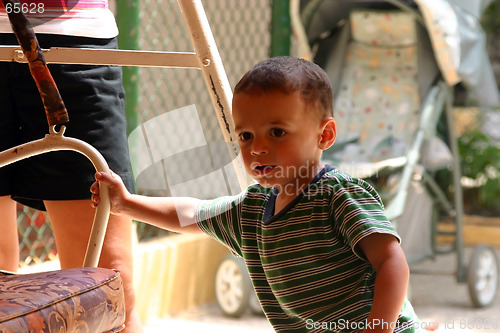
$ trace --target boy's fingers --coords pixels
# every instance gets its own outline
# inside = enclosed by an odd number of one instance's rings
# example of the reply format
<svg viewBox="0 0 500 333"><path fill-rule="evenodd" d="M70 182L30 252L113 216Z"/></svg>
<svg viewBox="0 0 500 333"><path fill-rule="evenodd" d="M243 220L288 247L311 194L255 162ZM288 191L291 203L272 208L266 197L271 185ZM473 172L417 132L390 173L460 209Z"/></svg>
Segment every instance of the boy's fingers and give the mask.
<svg viewBox="0 0 500 333"><path fill-rule="evenodd" d="M105 176L106 175L102 172L96 172L95 175L95 179L99 181L103 180Z"/></svg>
<svg viewBox="0 0 500 333"><path fill-rule="evenodd" d="M90 189L91 193L96 194L100 193L99 192L99 186L97 182L95 182L91 185Z"/></svg>
<svg viewBox="0 0 500 333"><path fill-rule="evenodd" d="M95 177L97 181L104 183L109 186L110 185L115 182L116 182L116 177L119 177L114 175L102 172L96 172Z"/></svg>

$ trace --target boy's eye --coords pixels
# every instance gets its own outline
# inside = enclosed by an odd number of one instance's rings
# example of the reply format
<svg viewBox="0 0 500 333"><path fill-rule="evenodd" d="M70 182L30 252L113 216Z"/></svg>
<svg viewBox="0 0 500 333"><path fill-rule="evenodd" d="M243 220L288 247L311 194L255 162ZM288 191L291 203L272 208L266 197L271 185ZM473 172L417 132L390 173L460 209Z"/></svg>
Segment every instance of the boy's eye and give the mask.
<svg viewBox="0 0 500 333"><path fill-rule="evenodd" d="M252 138L252 134L248 132L242 132L244 133L240 133L238 136L241 141L247 141L251 139Z"/></svg>
<svg viewBox="0 0 500 333"><path fill-rule="evenodd" d="M270 136L277 137L281 137L285 135L286 133L283 129L277 128L273 128L275 129L272 129L270 133L272 135Z"/></svg>

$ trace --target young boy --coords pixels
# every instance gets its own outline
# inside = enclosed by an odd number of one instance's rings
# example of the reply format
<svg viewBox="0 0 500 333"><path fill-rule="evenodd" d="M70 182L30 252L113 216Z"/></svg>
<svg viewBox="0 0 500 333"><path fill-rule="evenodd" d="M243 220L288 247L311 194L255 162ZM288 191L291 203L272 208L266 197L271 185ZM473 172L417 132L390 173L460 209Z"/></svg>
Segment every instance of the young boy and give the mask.
<svg viewBox="0 0 500 333"><path fill-rule="evenodd" d="M330 147L336 139L336 125L333 116L333 101L331 84L326 74L319 66L307 61L290 57L278 57L263 61L247 72L235 87L233 102L233 119L246 172L258 182L239 195L203 201L192 198L164 198L133 195L128 192L117 175L97 173L95 179L109 187L112 214L123 215L177 232L205 232L219 241L245 260L257 295L268 319L276 332L418 332L419 322L405 296L409 277L409 271L397 234L385 216L379 195L368 183L341 173L320 162L322 151ZM99 189L96 181L91 189L94 206L99 203Z"/></svg>

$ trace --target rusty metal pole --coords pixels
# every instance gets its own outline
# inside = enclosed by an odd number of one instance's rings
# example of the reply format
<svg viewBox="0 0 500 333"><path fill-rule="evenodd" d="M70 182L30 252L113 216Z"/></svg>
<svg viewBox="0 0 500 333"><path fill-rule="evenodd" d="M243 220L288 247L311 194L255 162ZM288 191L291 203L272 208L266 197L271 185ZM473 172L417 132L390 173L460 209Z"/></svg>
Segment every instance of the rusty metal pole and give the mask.
<svg viewBox="0 0 500 333"><path fill-rule="evenodd" d="M234 132L234 127L231 110L232 91L224 69L222 61L206 15L204 9L200 0L178 0L179 5L183 14L190 33L194 48L199 60L202 73L206 84L209 90L212 103L215 109L217 116L225 141L229 143L229 148L230 154L240 187L243 189L247 187L247 180L245 171L239 156L239 149L237 146L237 138Z"/></svg>

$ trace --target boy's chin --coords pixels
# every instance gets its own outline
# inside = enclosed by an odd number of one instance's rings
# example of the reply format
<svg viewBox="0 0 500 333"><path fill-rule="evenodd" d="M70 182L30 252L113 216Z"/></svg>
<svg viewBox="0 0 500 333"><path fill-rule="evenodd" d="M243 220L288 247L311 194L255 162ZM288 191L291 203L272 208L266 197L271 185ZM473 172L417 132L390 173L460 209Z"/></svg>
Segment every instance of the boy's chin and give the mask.
<svg viewBox="0 0 500 333"><path fill-rule="evenodd" d="M276 181L276 179L272 179L271 177L262 177L255 179L259 185L260 185L265 188L279 188L281 185L279 181Z"/></svg>
<svg viewBox="0 0 500 333"><path fill-rule="evenodd" d="M266 188L271 188L276 187L276 184L271 183L263 180L257 180L257 183L263 187Z"/></svg>

